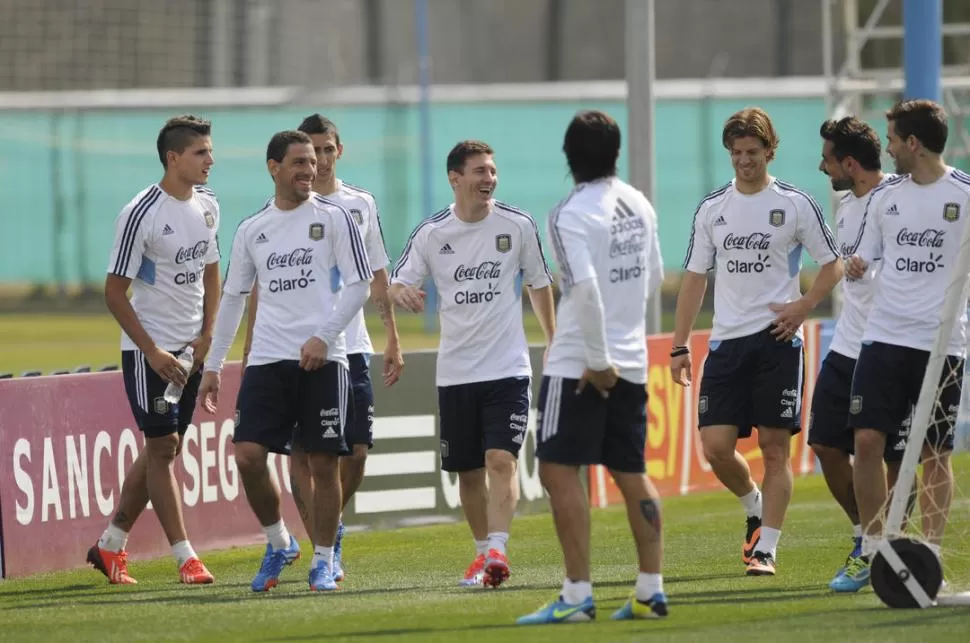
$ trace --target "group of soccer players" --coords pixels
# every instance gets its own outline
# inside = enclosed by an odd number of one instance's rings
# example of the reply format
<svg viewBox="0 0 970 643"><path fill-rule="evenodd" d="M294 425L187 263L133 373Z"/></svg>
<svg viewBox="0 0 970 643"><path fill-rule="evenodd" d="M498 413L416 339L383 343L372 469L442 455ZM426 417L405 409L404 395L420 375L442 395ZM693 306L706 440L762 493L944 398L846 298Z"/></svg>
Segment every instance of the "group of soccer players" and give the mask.
<svg viewBox="0 0 970 643"><path fill-rule="evenodd" d="M769 175L767 168L779 144L769 116L760 109L746 109L732 116L725 125L722 141L731 154L736 179L705 197L696 211L677 308L671 366L674 379L685 386L692 380L688 338L707 286L707 271L715 270L715 321L699 391L698 422L704 453L722 484L741 500L747 518L741 557L748 575L774 575L780 534L792 491L789 438L800 431L803 365L801 323L842 279L843 304L830 349L823 362L813 394L808 440L818 457L829 488L853 525L853 549L829 585L836 592L856 592L869 582L870 564L883 538L882 510L895 480L943 308L944 294L952 280L963 293L945 349L945 366L923 446L922 531L938 556L953 489L950 461L966 346L966 268L957 266L959 245L970 207L970 176L945 164L941 156L948 136L947 118L940 106L924 99L900 102L887 112L889 155L894 159L897 175L882 174L880 138L872 127L854 116L822 123L822 170L837 191L847 191L836 213L837 237L832 235L816 202L806 193ZM738 438L750 436L755 427L766 467L760 490L735 446ZM802 295L798 281L803 246L821 267L811 288Z"/></svg>
<svg viewBox="0 0 970 643"><path fill-rule="evenodd" d="M281 518L280 495L267 469L268 452L290 455L293 495L314 550L308 580L313 591L331 591L344 577L342 511L360 484L371 439L374 408L368 358L373 351L362 310L370 295L387 332L382 381L393 386L404 367L393 310L423 311L426 279L438 289L441 334L437 372L441 469L458 473L461 502L476 552L459 584L498 587L512 574L507 544L518 497L516 460L527 430L532 373L521 312L525 285L547 343L538 403L537 458L565 561L565 580L559 597L517 621L522 624L582 621L596 618L590 563L590 517L579 467L601 463L609 469L624 497L640 565L633 593L612 619L659 618L668 614L662 578L663 535L659 496L645 473L647 351L644 339L646 302L664 280L655 211L643 194L616 177L622 135L616 121L601 111L577 113L565 132L563 150L575 186L548 216L548 237L561 274L558 312L538 227L528 212L494 199L499 176L492 148L482 141L460 141L447 156L446 167L455 202L418 224L390 273L374 196L336 177L343 146L335 123L317 114L270 139L266 161L275 195L236 229L225 284L219 284L218 203L206 185L213 160L210 123L190 116L173 118L161 129L157 146L165 177L136 196L120 213L105 289L108 306L122 328L124 387L147 444L125 479L119 509L87 559L113 583L130 584L124 545L132 525L150 499L176 556L182 583L214 582L187 539L172 467L197 401L211 414L219 403L220 373L250 297L243 378L236 403L235 458L249 503L267 538L266 550L251 590L267 592L302 551ZM862 588L882 532L878 514L888 492L882 461L896 462L929 354L946 281L970 203L970 178L940 160L948 129L942 109L928 101L908 101L889 111L889 145L899 176L881 174L879 136L854 117L822 124L822 169L845 195L840 204L836 239L813 197L767 173L779 143L768 114L754 107L729 117L721 138L731 157L735 180L703 198L695 214L677 309L671 365L674 380L688 386L694 375L687 341L707 287L707 272L715 270L715 322L700 384L698 423L704 453L720 481L740 499L747 515L742 557L748 575L774 575L779 538L792 492L790 437L800 431L803 370L802 321L843 280L844 307L814 392L810 438L833 494L855 526L855 548L831 586L842 592ZM926 439L927 475L937 506L948 504L953 482L947 457L959 394L959 378L943 390L942 416ZM766 469L760 490L735 445L756 427ZM962 369L966 320L962 313L948 348L951 369ZM798 277L803 247L821 267L810 290L802 295ZM938 547L946 512L924 520L924 529ZM167 403L164 392L169 383L182 388L179 403ZM191 346L194 364L187 373L176 358Z"/></svg>

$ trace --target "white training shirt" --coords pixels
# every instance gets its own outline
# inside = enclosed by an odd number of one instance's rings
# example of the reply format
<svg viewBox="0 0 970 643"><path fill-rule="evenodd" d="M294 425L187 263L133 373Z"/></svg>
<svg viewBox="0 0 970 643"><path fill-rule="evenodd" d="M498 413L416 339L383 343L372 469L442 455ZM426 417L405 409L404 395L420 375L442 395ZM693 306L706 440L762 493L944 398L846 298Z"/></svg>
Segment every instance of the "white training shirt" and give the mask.
<svg viewBox="0 0 970 643"><path fill-rule="evenodd" d="M868 263L882 256L882 266L862 342L875 341L928 351L932 349L951 269L956 263L963 228L970 213L970 176L949 166L944 176L930 185L918 185L907 175L882 185L872 191L856 254ZM947 346L947 355L964 356L966 351L966 302L959 306L959 316Z"/></svg>
<svg viewBox="0 0 970 643"><path fill-rule="evenodd" d="M557 315L557 329L550 349L544 374L578 380L587 366L586 352L580 319L586 308L569 295L572 287L589 279L596 279L603 305L608 354L623 379L636 383L646 383L648 363L645 322L647 297L659 287L663 279L663 266L659 243L657 217L652 205L641 192L616 177L580 184L549 216L548 231L560 272L563 293Z"/></svg>
<svg viewBox="0 0 970 643"><path fill-rule="evenodd" d="M123 208L116 220L114 242L106 272L132 280L131 305L143 327L158 347L168 351L180 350L198 337L202 329L204 306L203 274L206 265L218 262L220 258L217 237L220 215L214 192L204 186L196 186L190 199L184 202L169 195L156 183L141 192ZM121 350L137 350L134 343L122 330Z"/></svg>
<svg viewBox="0 0 970 643"><path fill-rule="evenodd" d="M768 305L789 303L801 297L799 278L803 247L820 266L840 258L840 254L819 206L811 196L789 184L771 177L769 185L755 195L745 195L736 190L734 181L706 196L700 203L695 213L692 232L684 265L685 269L701 275L715 268L714 318L711 340L716 341L753 335L769 327L777 316Z"/></svg>
<svg viewBox="0 0 970 643"><path fill-rule="evenodd" d="M854 280L847 276L841 281L842 295L842 303L831 343L830 350L856 360L861 349L862 337L875 292L878 271L882 264L878 257L871 264L865 276ZM850 256L858 239L865 215L865 208L872 193L871 189L866 195L857 198L851 191L841 199L836 215L837 228L836 238L843 257ZM880 185L899 179L895 174L885 174Z"/></svg>
<svg viewBox="0 0 970 643"><path fill-rule="evenodd" d="M386 269L389 262L383 237L376 201L372 193L337 179L337 190L325 197L339 204L349 211L354 220L358 225L372 271ZM366 325L364 312L362 308L346 328L347 354L372 354L374 350Z"/></svg>
<svg viewBox="0 0 970 643"><path fill-rule="evenodd" d="M401 257L392 271L391 282L420 287L426 277L432 277L439 295L440 339L437 361L436 383L438 387L532 375L523 323L522 282L535 289L551 285L551 276L543 255L537 225L527 212L494 200L489 213L482 221L468 223L458 219L454 212L454 204L424 220L412 233Z"/></svg>
<svg viewBox="0 0 970 643"><path fill-rule="evenodd" d="M257 277L260 285L259 298L248 364L253 366L284 360L299 360L301 346L317 332L333 310L340 295L340 287L371 280L372 274L357 223L348 211L334 202L313 193L308 200L293 210L279 210L273 201L239 225L234 239L224 290L225 295L244 295L250 292ZM345 333L341 333L333 345L328 346L327 359L347 366ZM222 365L217 355L208 361Z"/></svg>

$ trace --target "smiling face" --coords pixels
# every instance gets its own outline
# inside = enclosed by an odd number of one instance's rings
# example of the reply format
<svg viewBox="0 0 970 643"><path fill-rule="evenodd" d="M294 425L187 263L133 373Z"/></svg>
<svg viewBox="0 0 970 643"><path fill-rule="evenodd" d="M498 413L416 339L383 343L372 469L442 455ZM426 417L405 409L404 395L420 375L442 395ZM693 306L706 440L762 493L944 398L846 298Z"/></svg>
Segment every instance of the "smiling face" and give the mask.
<svg viewBox="0 0 970 643"><path fill-rule="evenodd" d="M297 202L303 201L309 198L316 175L317 161L313 143L290 143L281 162L269 161L271 175L274 177L279 195L286 200Z"/></svg>
<svg viewBox="0 0 970 643"><path fill-rule="evenodd" d="M764 144L759 138L752 136L744 136L733 139L730 144L730 153L733 167L738 181L746 183L756 183L764 179L767 175L768 151Z"/></svg>
<svg viewBox="0 0 970 643"><path fill-rule="evenodd" d="M822 159L819 166L819 170L826 174L830 179L833 190L840 191L849 190L855 185L855 181L849 173L846 167L848 160L839 161L834 154L834 144L830 141L825 140L823 144L822 153Z"/></svg>
<svg viewBox="0 0 970 643"><path fill-rule="evenodd" d="M448 171L449 179L457 199L464 203L480 205L488 204L493 195L498 183L497 172L497 167L491 154L482 153L467 157L461 171Z"/></svg>
<svg viewBox="0 0 970 643"><path fill-rule="evenodd" d="M887 138L887 152L894 162L896 172L900 174L908 174L912 171L916 161L918 147L918 143L913 136L903 139L899 134L896 129L894 121L890 120L888 123Z"/></svg>
<svg viewBox="0 0 970 643"><path fill-rule="evenodd" d="M337 139L334 133L327 133L323 134L314 134L310 135L313 142L313 147L316 158L316 182L319 184L328 185L333 178L335 172L337 160L341 158L343 150L343 146L337 142Z"/></svg>

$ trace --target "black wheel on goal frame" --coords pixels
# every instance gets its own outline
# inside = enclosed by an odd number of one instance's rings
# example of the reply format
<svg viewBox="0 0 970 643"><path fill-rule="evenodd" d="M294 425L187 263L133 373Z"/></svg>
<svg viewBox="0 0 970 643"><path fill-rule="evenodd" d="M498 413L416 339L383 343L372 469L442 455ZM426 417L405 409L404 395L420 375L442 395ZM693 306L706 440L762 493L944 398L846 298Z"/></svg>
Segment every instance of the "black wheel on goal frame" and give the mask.
<svg viewBox="0 0 970 643"><path fill-rule="evenodd" d="M905 584L911 577L920 585L931 600L935 599L942 585L943 574L939 559L925 543L910 539L893 539L889 544L904 564L901 568L895 570L880 551L876 553L871 564L871 583L875 592L885 605L892 608L917 608L921 606Z"/></svg>

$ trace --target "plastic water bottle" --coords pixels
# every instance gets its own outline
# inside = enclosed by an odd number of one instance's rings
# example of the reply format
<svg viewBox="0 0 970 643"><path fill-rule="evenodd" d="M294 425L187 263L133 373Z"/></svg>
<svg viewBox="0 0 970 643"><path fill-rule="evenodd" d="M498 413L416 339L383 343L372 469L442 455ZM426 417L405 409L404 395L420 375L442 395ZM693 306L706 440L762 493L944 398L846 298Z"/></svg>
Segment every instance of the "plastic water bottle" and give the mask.
<svg viewBox="0 0 970 643"><path fill-rule="evenodd" d="M171 404L177 404L181 397L183 391L183 387L170 382L165 389L163 397L165 401ZM178 362L186 374L190 373L194 362L193 349L190 345L177 358Z"/></svg>

